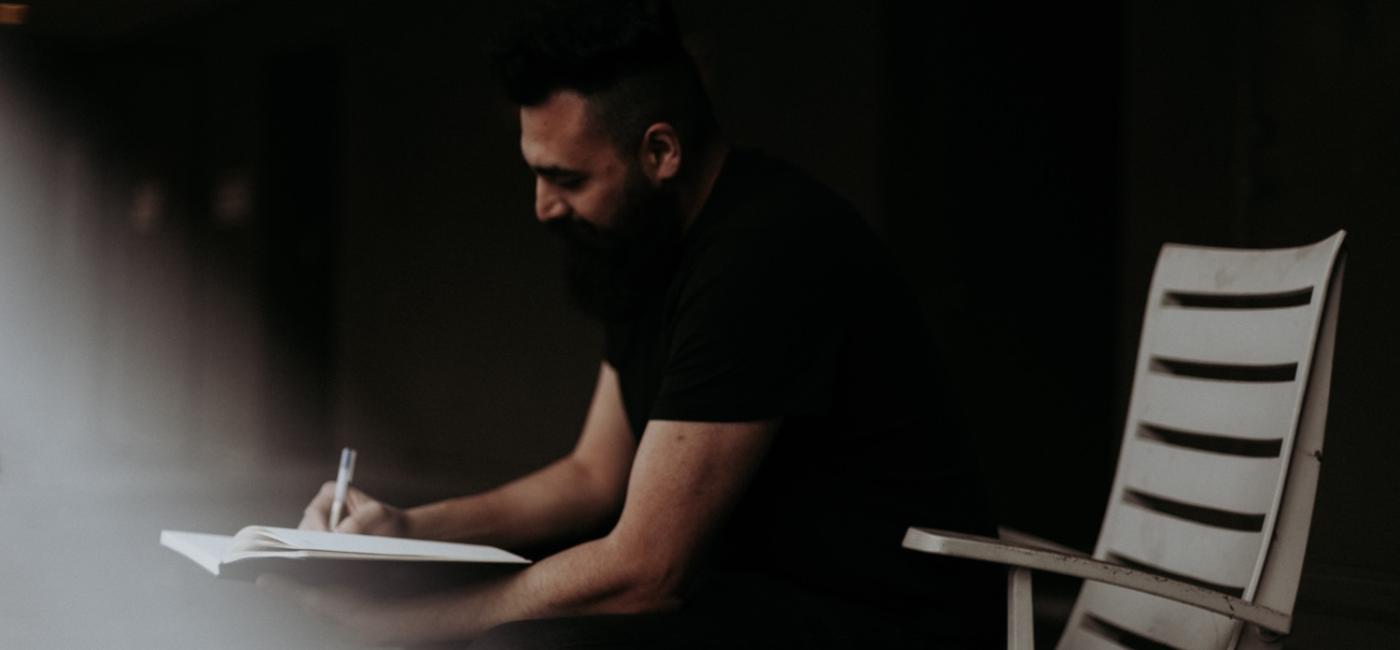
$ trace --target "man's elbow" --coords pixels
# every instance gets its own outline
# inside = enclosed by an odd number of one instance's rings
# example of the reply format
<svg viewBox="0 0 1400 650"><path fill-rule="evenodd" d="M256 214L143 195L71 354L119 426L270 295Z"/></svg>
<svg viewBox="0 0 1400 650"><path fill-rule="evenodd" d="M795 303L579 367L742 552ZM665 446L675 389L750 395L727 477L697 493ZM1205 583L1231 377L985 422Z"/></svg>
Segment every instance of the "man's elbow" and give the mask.
<svg viewBox="0 0 1400 650"><path fill-rule="evenodd" d="M626 600L628 613L641 613L675 611L685 604L685 585L682 579L670 576L670 570L655 570L634 578L629 590L629 596Z"/></svg>
<svg viewBox="0 0 1400 650"><path fill-rule="evenodd" d="M621 549L615 556L624 566L623 574L625 578L614 608L617 613L628 614L673 611L684 605L689 581L689 573L685 562L660 558L655 554L644 551L629 551Z"/></svg>

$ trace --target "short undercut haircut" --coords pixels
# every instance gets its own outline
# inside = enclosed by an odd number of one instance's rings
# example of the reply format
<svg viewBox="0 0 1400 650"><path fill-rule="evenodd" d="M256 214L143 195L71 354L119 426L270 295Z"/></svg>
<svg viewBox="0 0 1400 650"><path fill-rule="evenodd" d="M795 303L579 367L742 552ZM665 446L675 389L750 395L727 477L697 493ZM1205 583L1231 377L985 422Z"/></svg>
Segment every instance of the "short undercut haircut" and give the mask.
<svg viewBox="0 0 1400 650"><path fill-rule="evenodd" d="M509 99L520 106L538 106L559 90L575 91L589 100L590 116L625 156L637 151L647 127L660 121L674 126L685 148L701 148L713 137L716 126L713 111L696 66L684 46L670 4L660 0L556 0L540 3L492 48L493 64Z"/></svg>

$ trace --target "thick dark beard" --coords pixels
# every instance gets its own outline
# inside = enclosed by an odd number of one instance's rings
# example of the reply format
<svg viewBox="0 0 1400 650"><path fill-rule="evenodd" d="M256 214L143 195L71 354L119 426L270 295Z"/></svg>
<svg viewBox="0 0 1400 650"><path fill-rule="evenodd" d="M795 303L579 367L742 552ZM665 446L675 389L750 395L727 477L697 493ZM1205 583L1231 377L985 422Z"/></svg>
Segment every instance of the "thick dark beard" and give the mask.
<svg viewBox="0 0 1400 650"><path fill-rule="evenodd" d="M547 226L564 241L566 278L571 304L588 316L606 323L633 319L647 303L667 287L680 253L682 228L676 194L668 188L651 189L639 174L629 174L624 191L624 199L613 229L602 230L583 220L565 218L547 222Z"/></svg>

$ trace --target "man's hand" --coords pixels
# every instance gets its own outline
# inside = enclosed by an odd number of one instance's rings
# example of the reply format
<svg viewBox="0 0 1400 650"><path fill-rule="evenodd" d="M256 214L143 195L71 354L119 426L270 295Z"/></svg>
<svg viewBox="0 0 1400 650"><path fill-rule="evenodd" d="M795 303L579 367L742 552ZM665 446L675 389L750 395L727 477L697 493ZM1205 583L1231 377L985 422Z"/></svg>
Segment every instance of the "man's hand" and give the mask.
<svg viewBox="0 0 1400 650"><path fill-rule="evenodd" d="M351 588L343 587L315 587L275 574L262 574L255 580L258 587L279 597L291 600L304 609L328 621L357 641L377 645L414 643L421 640L421 619L415 615L412 601L397 601L374 598Z"/></svg>
<svg viewBox="0 0 1400 650"><path fill-rule="evenodd" d="M721 423L652 421L638 449L627 484L627 499L616 525L606 536L581 543L500 578L475 584L466 589L427 596L382 600L350 589L310 587L275 577L260 578L259 584L293 599L305 608L326 617L363 638L381 643L417 644L471 639L500 623L534 618L661 611L679 606L705 550L764 458L780 424L778 420ZM405 515L356 491L346 500L351 517L337 529L392 530ZM323 529L334 485L327 486L307 510L309 520Z"/></svg>
<svg viewBox="0 0 1400 650"><path fill-rule="evenodd" d="M403 537L408 536L408 519L405 511L379 501L352 486L347 489L344 507L344 513L334 532ZM335 481L327 481L306 508L298 528L304 530L327 531L330 511L335 491Z"/></svg>

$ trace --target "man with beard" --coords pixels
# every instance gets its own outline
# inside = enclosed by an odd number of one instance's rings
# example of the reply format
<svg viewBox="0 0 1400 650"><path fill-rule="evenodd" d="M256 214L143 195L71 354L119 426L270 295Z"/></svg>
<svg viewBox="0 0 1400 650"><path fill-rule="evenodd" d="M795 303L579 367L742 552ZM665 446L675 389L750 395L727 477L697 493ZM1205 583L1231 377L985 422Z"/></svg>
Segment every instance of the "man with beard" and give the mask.
<svg viewBox="0 0 1400 650"><path fill-rule="evenodd" d="M915 524L987 534L991 526L958 428L949 414L914 301L876 237L846 202L793 167L755 152L731 148L720 139L702 84L664 3L606 0L552 6L505 42L496 59L509 96L520 105L521 153L536 175L536 217L566 242L570 291L577 306L604 323L607 343L590 409L575 451L554 464L491 492L400 510L352 489L338 530L491 544L512 549L563 548L520 572L461 591L419 599L376 601L352 592L315 590L269 576L259 581L377 640L416 643L476 638L473 648L620 647L742 648L883 647L978 644L997 637L1002 580L980 567L901 550L904 527ZM301 527L324 530L333 487L329 483L308 507Z"/></svg>

